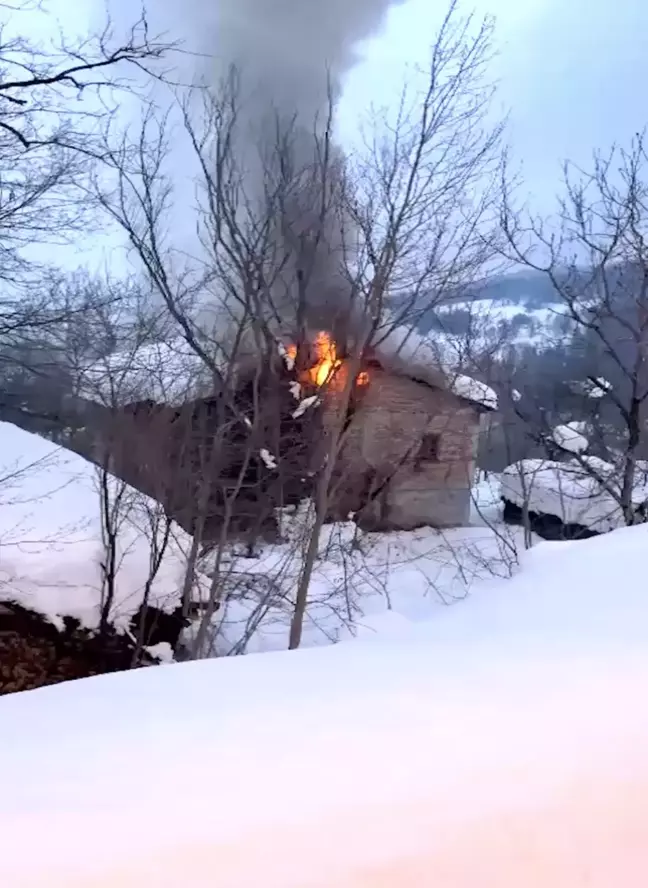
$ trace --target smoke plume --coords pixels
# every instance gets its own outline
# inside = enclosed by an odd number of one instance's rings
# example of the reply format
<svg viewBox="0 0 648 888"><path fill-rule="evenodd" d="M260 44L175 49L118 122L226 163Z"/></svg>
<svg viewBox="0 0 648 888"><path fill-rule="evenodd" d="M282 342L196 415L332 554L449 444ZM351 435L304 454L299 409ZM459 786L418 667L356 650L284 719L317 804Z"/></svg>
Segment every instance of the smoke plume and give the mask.
<svg viewBox="0 0 648 888"><path fill-rule="evenodd" d="M191 42L204 56L199 63L201 76L218 84L233 65L239 73L242 102L237 151L245 162L248 198L258 191L261 178L251 153L258 148L265 121L291 121L293 137L291 144L295 164L306 167L313 162L318 121L321 129L327 117L330 100L337 101L341 95L344 77L358 60L358 44L379 29L389 7L405 0L210 0L182 0L183 25L191 27ZM340 312L349 289L340 272L339 220L330 222L318 248L307 296L312 323L327 323L327 315ZM312 223L314 206L317 201L311 190L305 201L292 209L294 228L302 230Z"/></svg>
<svg viewBox="0 0 648 888"><path fill-rule="evenodd" d="M327 72L330 77L335 98L339 97L344 76L356 63L358 44L378 30L389 7L405 0L210 0L183 0L182 17L192 30L194 43L202 52L212 57L216 66L215 77L234 64L244 72L245 80L255 94L255 102L248 107L248 114L263 113L273 104L281 114L297 115L304 126L311 127L314 119L325 110L327 102Z"/></svg>

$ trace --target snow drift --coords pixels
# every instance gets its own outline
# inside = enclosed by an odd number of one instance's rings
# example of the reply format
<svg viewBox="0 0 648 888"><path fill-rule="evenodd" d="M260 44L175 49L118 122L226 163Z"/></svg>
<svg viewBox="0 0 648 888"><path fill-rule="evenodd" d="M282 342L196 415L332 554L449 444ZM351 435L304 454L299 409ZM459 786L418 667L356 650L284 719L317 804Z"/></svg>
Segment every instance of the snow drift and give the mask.
<svg viewBox="0 0 648 888"><path fill-rule="evenodd" d="M112 886L265 886L269 888L384 885L555 888L643 886L648 860L648 709L641 705L648 677L646 646L648 603L641 587L648 530L642 525L581 543L543 544L528 554L516 579L493 583L430 625L400 626L397 635L369 643L354 641L326 648L170 666L88 680L0 699L0 748L9 762L0 797L0 883L8 888Z"/></svg>

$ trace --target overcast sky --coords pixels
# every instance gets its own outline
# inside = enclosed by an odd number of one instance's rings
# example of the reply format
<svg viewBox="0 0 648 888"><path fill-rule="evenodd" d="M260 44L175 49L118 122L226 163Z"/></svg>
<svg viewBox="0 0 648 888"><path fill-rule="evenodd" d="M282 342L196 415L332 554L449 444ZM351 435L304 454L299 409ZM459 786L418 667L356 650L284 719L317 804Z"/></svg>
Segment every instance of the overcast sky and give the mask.
<svg viewBox="0 0 648 888"><path fill-rule="evenodd" d="M648 123L648 109L644 86L648 81L648 55L644 47L648 26L648 0L465 0L465 9L475 8L478 14L490 13L496 17L499 55L492 74L500 80L499 106L511 114L507 137L518 163L522 164L527 189L539 211L548 212L559 185L560 162L567 157L585 165L594 147L605 149L614 141L625 144ZM361 46L361 61L348 77L340 112L341 133L351 130L358 116L371 101L383 103L400 88L406 63L425 62L427 50L446 6L444 0L401 0L405 4L391 9L381 33ZM72 0L50 0L64 29L72 30L100 20L107 6L123 24L137 12L131 0L93 0L85 7L86 23ZM219 0L147 0L152 29L172 27L174 32L185 25L192 1L209 12ZM291 2L307 5L317 0L264 0L264 4L289 8Z"/></svg>
<svg viewBox="0 0 648 888"><path fill-rule="evenodd" d="M508 139L523 167L529 191L544 203L556 191L561 159L568 157L585 164L594 147L606 148L614 141L625 143L648 123L648 107L644 86L648 81L648 54L645 47L648 30L648 0L475 0L472 7L497 17L500 54L497 64L501 105L511 111ZM403 60L417 56L424 61L426 48L444 4L436 0L410 0L405 7L392 9L384 33L367 47L367 61L351 74L344 112L351 115L376 89L378 83L398 79Z"/></svg>
<svg viewBox="0 0 648 888"><path fill-rule="evenodd" d="M615 141L625 143L648 122L648 104L645 99L645 85L648 81L648 55L645 44L648 27L648 0L465 0L464 7L496 16L499 57L494 71L501 83L499 101L511 113L508 137L519 160L523 163L529 191L540 198L555 193L562 158L569 157L583 164L594 147L605 148ZM341 112L343 125L348 125L370 100L381 99L402 82L403 64L423 60L446 5L444 0L406 0L405 5L392 8L381 34L363 46L364 61L349 75ZM154 22L165 6L186 10L185 4L169 0L147 0ZM126 8L132 16L133 4L127 0L109 0L109 6ZM66 0L59 0L71 16L73 4ZM288 5L288 0L265 0L266 4ZM105 8L104 0L94 0L97 11ZM219 0L202 0L203 6L216 5ZM292 0L303 4L314 0Z"/></svg>

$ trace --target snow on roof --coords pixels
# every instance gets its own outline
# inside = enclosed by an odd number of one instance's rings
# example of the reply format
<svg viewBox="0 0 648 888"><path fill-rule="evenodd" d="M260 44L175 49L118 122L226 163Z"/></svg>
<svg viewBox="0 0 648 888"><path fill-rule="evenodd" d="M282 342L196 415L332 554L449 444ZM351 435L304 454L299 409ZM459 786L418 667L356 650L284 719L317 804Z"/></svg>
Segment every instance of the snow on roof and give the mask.
<svg viewBox="0 0 648 888"><path fill-rule="evenodd" d="M484 383L473 378L460 374L450 378L450 386L452 391L459 397L481 405L486 408L492 410L497 410L498 406L498 400L496 392Z"/></svg>
<svg viewBox="0 0 648 888"><path fill-rule="evenodd" d="M539 459L527 459L506 468L502 475L502 495L522 509L527 503L530 511L556 516L566 523L577 523L601 534L624 526L624 517L616 499L599 481L596 476L601 478L615 490L616 468L598 457L581 457L583 464L575 459L565 463ZM638 476L632 495L633 502L637 507L648 500L648 485Z"/></svg>
<svg viewBox="0 0 648 888"><path fill-rule="evenodd" d="M589 446L589 441L582 433L584 424L577 422L571 422L564 425L559 425L554 428L552 432L552 438L555 443L564 450L573 453L581 453L587 450Z"/></svg>
<svg viewBox="0 0 648 888"><path fill-rule="evenodd" d="M395 371L423 381L432 386L449 389L459 397L470 401L490 410L497 410L498 400L496 392L486 384L458 372L462 362L459 356L452 353L443 341L421 336L416 330L409 326L395 326L382 336L379 331L373 348L377 358Z"/></svg>
<svg viewBox="0 0 648 888"><path fill-rule="evenodd" d="M107 406L123 405L149 399L160 403L179 404L196 397L206 396L212 389L211 376L203 361L184 340L178 338L165 343L161 342L141 346L131 351L116 352L82 371L79 381L79 395Z"/></svg>
<svg viewBox="0 0 648 888"><path fill-rule="evenodd" d="M579 885L587 863L590 888L627 884L639 884L648 862L644 837L648 811L645 752L648 741L648 717L642 701L648 681L648 602L643 583L648 527L642 525L585 542L540 545L522 556L521 571L511 580L496 581L417 627L388 619L384 638L335 644L323 649L220 659L106 675L1 698L0 753L6 763L2 785L0 885L70 887L212 884L256 886L302 888L316 860L315 885L446 885L462 886ZM200 761L200 780L188 779L186 759L178 750L210 750ZM141 786L144 761L146 773L164 775L124 801L115 788Z"/></svg>
<svg viewBox="0 0 648 888"><path fill-rule="evenodd" d="M87 629L98 627L102 589L101 561L105 559L97 471L93 465L75 454L7 423L0 424L0 600L11 600L42 614L59 627L63 616L76 617ZM150 514L159 514L159 507L142 495L112 478L115 485L125 486L129 512L118 534L118 567L115 598L109 620L119 630L125 630L132 616L140 608L149 571L151 528ZM166 611L178 607L190 538L179 528L174 526L168 546L151 588L150 603Z"/></svg>

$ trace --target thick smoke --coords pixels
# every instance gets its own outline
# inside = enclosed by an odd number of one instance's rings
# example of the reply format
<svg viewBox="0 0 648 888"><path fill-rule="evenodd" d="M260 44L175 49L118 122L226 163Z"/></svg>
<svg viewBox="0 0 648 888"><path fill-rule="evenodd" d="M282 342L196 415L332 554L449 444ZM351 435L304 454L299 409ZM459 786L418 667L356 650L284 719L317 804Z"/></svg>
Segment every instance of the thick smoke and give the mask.
<svg viewBox="0 0 648 888"><path fill-rule="evenodd" d="M210 0L183 0L180 10L184 24L190 28L192 41L199 50L214 59L216 78L233 63L244 72L246 82L255 95L255 100L248 108L248 114L265 113L271 105L287 116L297 115L304 126L310 128L314 119L325 110L327 102L327 70L336 99L340 94L344 77L357 61L358 44L378 30L389 7L405 0Z"/></svg>
<svg viewBox="0 0 648 888"><path fill-rule="evenodd" d="M405 0L210 0L184 0L181 7L184 25L191 28L190 41L204 56L199 63L201 76L218 84L233 65L240 74L242 99L237 151L244 161L247 172L246 190L251 198L261 190L257 150L265 123L279 119L293 124L291 144L296 165L312 165L315 148L316 121L321 127L326 119L331 95L335 102L341 95L344 76L358 60L358 44L378 30L389 7ZM331 220L319 247L308 293L310 320L313 324L326 324L334 313L339 315L344 308L349 288L340 272L339 220ZM314 197L311 192L300 205L293 208L293 228L303 231L313 216ZM282 300L284 307L292 301L290 297Z"/></svg>

